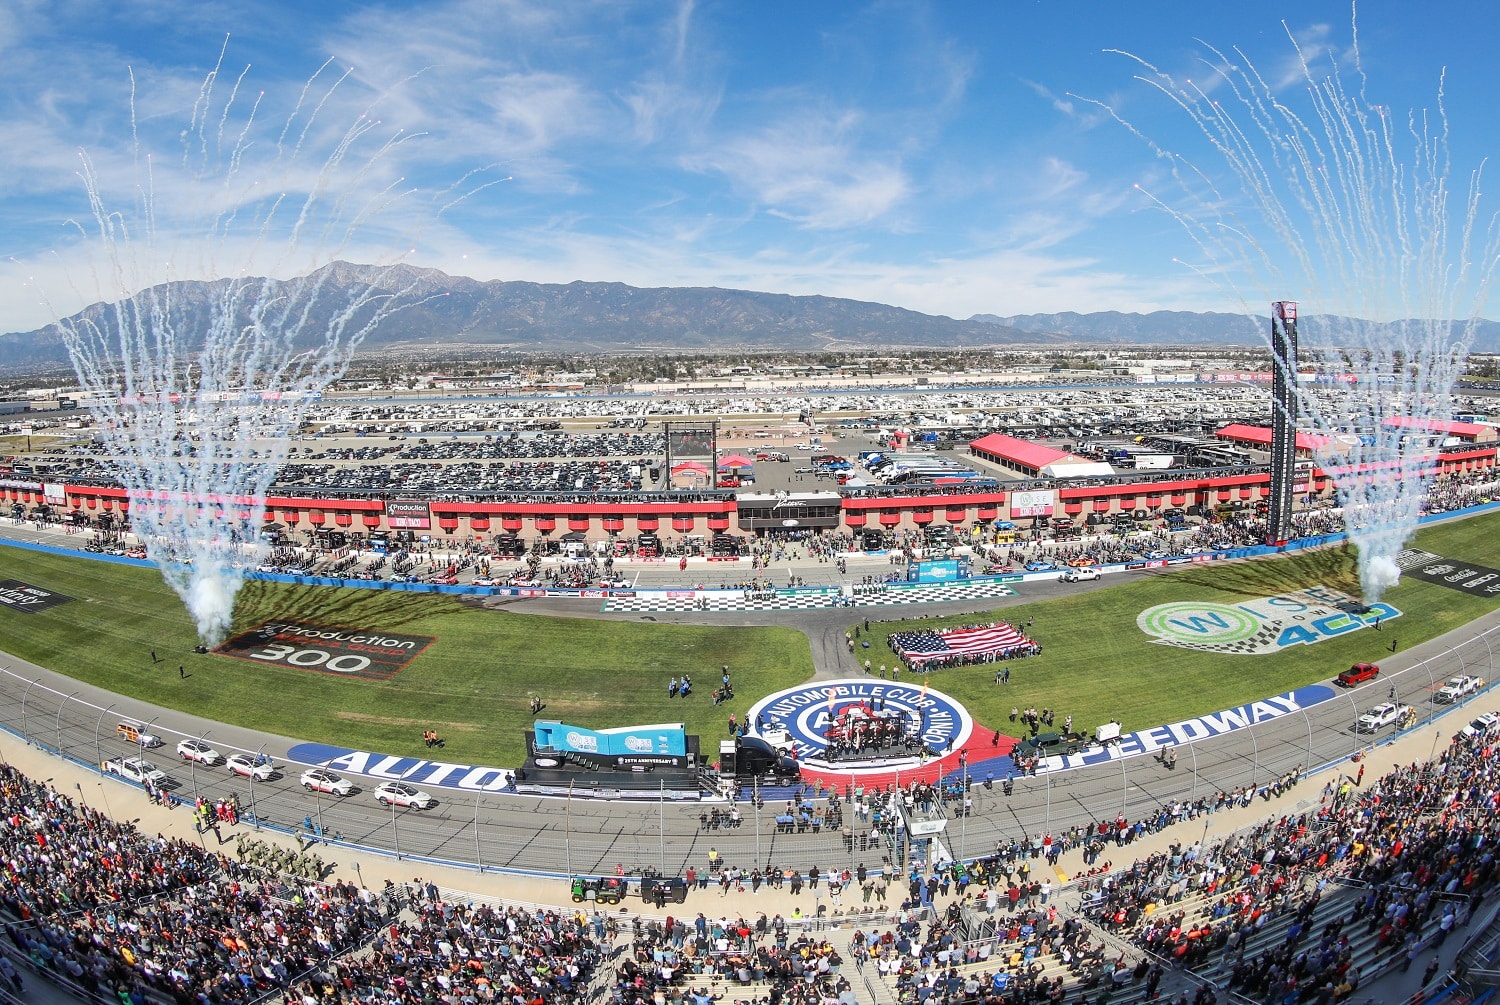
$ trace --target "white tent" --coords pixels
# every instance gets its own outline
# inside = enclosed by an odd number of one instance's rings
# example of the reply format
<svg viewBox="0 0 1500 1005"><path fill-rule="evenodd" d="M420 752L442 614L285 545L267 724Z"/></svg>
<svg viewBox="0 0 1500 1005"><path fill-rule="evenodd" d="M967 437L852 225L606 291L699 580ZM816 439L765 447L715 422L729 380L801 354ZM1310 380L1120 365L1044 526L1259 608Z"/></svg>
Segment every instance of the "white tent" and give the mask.
<svg viewBox="0 0 1500 1005"><path fill-rule="evenodd" d="M1051 462L1040 469L1040 476L1055 478L1080 478L1110 476L1116 474L1111 465L1069 455L1070 456Z"/></svg>

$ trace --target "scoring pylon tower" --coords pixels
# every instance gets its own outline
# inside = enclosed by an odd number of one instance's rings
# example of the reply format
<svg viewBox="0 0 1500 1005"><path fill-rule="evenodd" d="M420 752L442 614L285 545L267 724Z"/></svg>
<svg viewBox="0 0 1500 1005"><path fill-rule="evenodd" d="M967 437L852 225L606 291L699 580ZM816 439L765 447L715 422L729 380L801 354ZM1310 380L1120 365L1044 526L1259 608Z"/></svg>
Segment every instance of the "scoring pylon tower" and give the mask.
<svg viewBox="0 0 1500 1005"><path fill-rule="evenodd" d="M1267 534L1268 543L1275 544L1289 540L1292 530L1291 520L1296 461L1297 431L1297 305L1293 302L1274 302L1272 306L1271 345L1273 359L1270 493Z"/></svg>

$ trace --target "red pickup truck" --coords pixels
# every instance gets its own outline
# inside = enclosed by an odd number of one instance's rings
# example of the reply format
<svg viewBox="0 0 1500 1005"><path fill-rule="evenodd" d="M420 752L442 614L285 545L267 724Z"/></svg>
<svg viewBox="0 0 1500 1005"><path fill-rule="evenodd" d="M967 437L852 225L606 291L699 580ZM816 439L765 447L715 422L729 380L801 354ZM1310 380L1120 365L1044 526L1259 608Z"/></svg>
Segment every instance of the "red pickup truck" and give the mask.
<svg viewBox="0 0 1500 1005"><path fill-rule="evenodd" d="M1343 687L1352 688L1365 681L1375 679L1380 671L1378 665L1367 663L1356 663L1347 670L1339 674L1335 679L1335 683Z"/></svg>

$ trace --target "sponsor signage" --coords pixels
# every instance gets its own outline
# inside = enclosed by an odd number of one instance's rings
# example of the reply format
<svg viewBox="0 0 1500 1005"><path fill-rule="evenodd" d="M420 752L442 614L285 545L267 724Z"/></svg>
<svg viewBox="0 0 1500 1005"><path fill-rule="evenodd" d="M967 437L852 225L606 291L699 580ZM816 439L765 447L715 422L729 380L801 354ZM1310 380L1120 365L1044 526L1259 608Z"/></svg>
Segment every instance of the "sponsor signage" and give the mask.
<svg viewBox="0 0 1500 1005"><path fill-rule="evenodd" d="M1500 594L1500 570L1451 559L1416 549L1408 549L1398 554L1396 562L1403 575L1476 596L1493 598Z"/></svg>
<svg viewBox="0 0 1500 1005"><path fill-rule="evenodd" d="M431 529L431 516L427 500L394 499L387 502L385 510L388 527L396 529Z"/></svg>
<svg viewBox="0 0 1500 1005"><path fill-rule="evenodd" d="M1313 644L1402 616L1402 612L1385 602L1366 606L1356 598L1321 585L1302 590L1233 604L1189 601L1162 604L1142 612L1137 619L1138 627L1161 644L1209 652L1249 655L1263 655L1279 652L1292 646Z"/></svg>
<svg viewBox="0 0 1500 1005"><path fill-rule="evenodd" d="M389 680L434 641L433 637L369 631L285 621L271 621L223 642L217 651L237 658L377 681Z"/></svg>
<svg viewBox="0 0 1500 1005"><path fill-rule="evenodd" d="M57 593L14 580L0 581L0 605L17 612L26 614L40 612L70 601L71 597Z"/></svg>
<svg viewBox="0 0 1500 1005"><path fill-rule="evenodd" d="M1121 734L1117 743L1092 747L1076 754L1044 758L1038 770L1053 771L1101 763L1154 752L1164 748L1226 734L1301 711L1337 697L1335 690L1325 685L1312 685L1209 715L1197 717L1139 732Z"/></svg>
<svg viewBox="0 0 1500 1005"><path fill-rule="evenodd" d="M1053 515L1056 496L1055 490L1030 490L1028 491L1018 491L1011 493L1010 514L1012 518L1024 518Z"/></svg>
<svg viewBox="0 0 1500 1005"><path fill-rule="evenodd" d="M802 760L819 758L827 748L825 733L838 709L852 704L867 703L885 710L904 711L920 724L921 739L928 748L938 751L961 748L973 731L973 721L963 706L950 696L923 686L864 679L822 681L775 693L754 704L746 714L754 733L784 731L794 743ZM846 774L851 767L840 763L835 770ZM890 771L888 763L877 770Z"/></svg>
<svg viewBox="0 0 1500 1005"><path fill-rule="evenodd" d="M921 583L950 582L958 580L960 576L959 562L955 559L950 560L937 560L923 561L914 563L915 581Z"/></svg>
<svg viewBox="0 0 1500 1005"><path fill-rule="evenodd" d="M537 749L615 756L634 756L645 755L682 756L686 754L685 728L683 723L657 724L601 730L594 730L553 721L537 721L533 725Z"/></svg>
<svg viewBox="0 0 1500 1005"><path fill-rule="evenodd" d="M56 506L66 506L66 494L64 485L60 483L43 483L43 490L44 502L49 505Z"/></svg>

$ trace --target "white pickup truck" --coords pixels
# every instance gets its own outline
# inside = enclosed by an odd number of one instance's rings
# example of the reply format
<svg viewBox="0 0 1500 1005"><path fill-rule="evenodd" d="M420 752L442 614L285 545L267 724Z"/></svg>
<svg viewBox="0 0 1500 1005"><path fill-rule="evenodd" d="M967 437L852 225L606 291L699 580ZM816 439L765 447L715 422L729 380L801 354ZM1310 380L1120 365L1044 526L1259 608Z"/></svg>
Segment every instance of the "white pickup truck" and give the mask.
<svg viewBox="0 0 1500 1005"><path fill-rule="evenodd" d="M1469 675L1461 675L1450 678L1432 697L1433 703L1446 704L1455 703L1472 694L1484 686L1484 679Z"/></svg>
<svg viewBox="0 0 1500 1005"><path fill-rule="evenodd" d="M104 770L108 773L114 774L126 779L140 783L151 782L159 785L167 780L167 775L153 763L139 757L126 757L107 760L104 765Z"/></svg>

